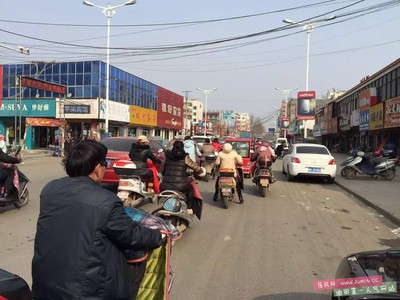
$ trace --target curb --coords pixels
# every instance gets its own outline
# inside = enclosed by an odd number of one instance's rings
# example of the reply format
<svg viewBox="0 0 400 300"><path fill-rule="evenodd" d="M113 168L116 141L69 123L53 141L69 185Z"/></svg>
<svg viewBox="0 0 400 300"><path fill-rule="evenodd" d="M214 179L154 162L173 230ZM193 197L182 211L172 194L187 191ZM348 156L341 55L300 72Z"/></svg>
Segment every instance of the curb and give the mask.
<svg viewBox="0 0 400 300"><path fill-rule="evenodd" d="M352 195L359 200L365 204L369 206L385 217L398 226L400 226L400 219L389 212L385 210L373 203L368 200L364 197L356 193L347 187L335 181L335 184L344 190Z"/></svg>

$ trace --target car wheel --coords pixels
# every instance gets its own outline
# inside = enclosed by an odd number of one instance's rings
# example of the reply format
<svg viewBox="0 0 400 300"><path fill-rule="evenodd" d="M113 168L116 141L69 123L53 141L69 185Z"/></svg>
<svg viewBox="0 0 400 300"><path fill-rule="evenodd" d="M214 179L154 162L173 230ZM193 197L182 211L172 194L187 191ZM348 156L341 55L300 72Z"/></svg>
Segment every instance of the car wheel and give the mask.
<svg viewBox="0 0 400 300"><path fill-rule="evenodd" d="M285 170L284 169L284 163L282 163L282 174L285 174L283 175L287 174Z"/></svg>
<svg viewBox="0 0 400 300"><path fill-rule="evenodd" d="M287 181L293 181L293 177L294 178L290 173L290 170L288 165L287 168L287 175L286 173L287 177Z"/></svg>

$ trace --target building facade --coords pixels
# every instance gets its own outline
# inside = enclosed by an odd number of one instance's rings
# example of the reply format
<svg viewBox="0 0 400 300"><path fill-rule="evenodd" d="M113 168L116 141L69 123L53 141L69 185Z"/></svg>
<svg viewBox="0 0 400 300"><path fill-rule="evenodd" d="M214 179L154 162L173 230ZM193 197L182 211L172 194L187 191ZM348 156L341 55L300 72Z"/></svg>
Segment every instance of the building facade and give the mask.
<svg viewBox="0 0 400 300"><path fill-rule="evenodd" d="M2 104L0 108L0 132L8 136L14 134L16 144L23 144L27 149L44 148L59 144L63 132L71 133L78 140L83 140L94 133L99 137L105 137L105 115L107 108L109 122L108 136L136 136L141 134L171 138L182 131L183 125L183 96L177 94L164 88L110 65L109 93L108 109L106 106L106 63L99 61L79 61L75 62L18 64L2 65ZM37 88L24 86L20 83L22 78L31 78L37 81ZM61 93L57 90L48 89L48 83L65 87L65 92ZM63 122L53 122L57 120Z"/></svg>

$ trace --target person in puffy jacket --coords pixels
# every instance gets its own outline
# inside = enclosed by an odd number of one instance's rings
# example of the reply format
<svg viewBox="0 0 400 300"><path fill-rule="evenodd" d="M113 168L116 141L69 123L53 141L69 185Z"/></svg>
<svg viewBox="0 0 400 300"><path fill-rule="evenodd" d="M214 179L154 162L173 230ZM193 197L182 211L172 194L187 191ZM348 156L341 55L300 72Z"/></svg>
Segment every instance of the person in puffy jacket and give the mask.
<svg viewBox="0 0 400 300"><path fill-rule="evenodd" d="M250 168L251 177L254 177L254 175L258 167L258 161L259 159L263 161L269 161L272 163L271 164L276 161L277 155L276 155L274 150L270 145L268 141L262 141L261 145L258 148L252 155L250 161L253 162L253 163ZM269 168L271 175L272 182L273 184L276 180L277 181L274 176L271 167L269 167ZM285 142L281 143L284 144Z"/></svg>
<svg viewBox="0 0 400 300"><path fill-rule="evenodd" d="M241 185L237 170L236 171L237 166L242 166L243 160L241 156L235 151L230 143L225 143L222 151L218 155L216 161L216 165L222 168L230 168L234 170L234 175L236 183L236 187L240 203L242 204L244 202L241 190ZM219 192L219 176L216 181L215 188L215 192L213 197L213 201L217 201Z"/></svg>
<svg viewBox="0 0 400 300"><path fill-rule="evenodd" d="M13 199L17 194L18 196L18 192L16 188L13 183L15 174L15 170L13 167L14 164L20 163L20 160L7 154L0 150L0 183L4 188L4 193L7 199Z"/></svg>
<svg viewBox="0 0 400 300"><path fill-rule="evenodd" d="M162 182L160 186L160 191L170 190L174 190L179 191L185 194L187 199L187 203L188 213L193 214L193 189L188 179L189 176L187 172L189 168L196 172L200 176L204 176L206 172L204 168L195 163L190 157L188 153L185 152L184 147L184 143L181 141L175 141L171 150L166 150L166 158L161 166L160 171L163 176Z"/></svg>
<svg viewBox="0 0 400 300"><path fill-rule="evenodd" d="M213 148L214 146L215 152L219 152L222 151L222 146L219 141L218 138L214 138L212 144Z"/></svg>
<svg viewBox="0 0 400 300"><path fill-rule="evenodd" d="M195 143L191 138L190 136L186 136L184 139L184 151L189 154L189 156L193 162L196 162L198 160L195 158L199 157L202 157L202 155L198 147Z"/></svg>
<svg viewBox="0 0 400 300"><path fill-rule="evenodd" d="M100 143L89 139L76 145L69 155L63 161L66 172L69 176L49 181L42 190L40 196L40 212L37 224L37 230L34 245L34 254L32 262L32 293L33 299L105 299L131 299L133 294L132 275L126 258L134 251L149 251L162 245L163 241L161 231L144 227L133 221L124 210L123 204L116 194L103 188L99 185L105 172L107 147Z"/></svg>
<svg viewBox="0 0 400 300"><path fill-rule="evenodd" d="M149 159L156 163L160 164L162 160L160 160L154 156L150 149L149 142L146 136L142 135L138 137L137 142L132 144L129 154L130 159L136 164L137 169L135 174L140 175L142 180L147 179L147 189L149 192L153 192L153 187L154 181L153 172L148 169L147 160Z"/></svg>

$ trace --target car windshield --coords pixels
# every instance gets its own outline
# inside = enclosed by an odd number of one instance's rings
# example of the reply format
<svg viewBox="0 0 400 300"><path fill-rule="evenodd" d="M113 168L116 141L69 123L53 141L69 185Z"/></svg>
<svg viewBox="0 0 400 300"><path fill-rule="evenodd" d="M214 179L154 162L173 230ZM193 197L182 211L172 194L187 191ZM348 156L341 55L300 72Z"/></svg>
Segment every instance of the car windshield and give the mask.
<svg viewBox="0 0 400 300"><path fill-rule="evenodd" d="M235 149L237 153L243 157L249 157L250 151L250 143L248 142L231 142L233 149Z"/></svg>
<svg viewBox="0 0 400 300"><path fill-rule="evenodd" d="M205 140L209 137L193 137L192 139L198 143L203 144L201 143L205 143Z"/></svg>
<svg viewBox="0 0 400 300"><path fill-rule="evenodd" d="M323 147L302 146L298 146L296 149L296 153L300 154L322 154L329 155L329 153L327 149Z"/></svg>
<svg viewBox="0 0 400 300"><path fill-rule="evenodd" d="M124 151L126 152L130 150L132 143L136 142L136 140L130 139L105 139L101 141L108 149L108 151Z"/></svg>

